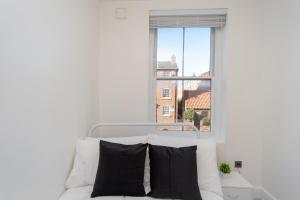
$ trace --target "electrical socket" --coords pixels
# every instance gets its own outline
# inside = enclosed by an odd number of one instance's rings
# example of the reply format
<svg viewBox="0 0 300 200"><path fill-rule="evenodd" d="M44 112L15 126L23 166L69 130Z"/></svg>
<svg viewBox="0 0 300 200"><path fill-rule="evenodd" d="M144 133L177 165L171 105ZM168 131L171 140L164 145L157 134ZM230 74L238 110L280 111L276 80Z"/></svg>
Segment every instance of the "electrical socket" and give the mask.
<svg viewBox="0 0 300 200"><path fill-rule="evenodd" d="M242 161L235 161L235 168L242 168Z"/></svg>

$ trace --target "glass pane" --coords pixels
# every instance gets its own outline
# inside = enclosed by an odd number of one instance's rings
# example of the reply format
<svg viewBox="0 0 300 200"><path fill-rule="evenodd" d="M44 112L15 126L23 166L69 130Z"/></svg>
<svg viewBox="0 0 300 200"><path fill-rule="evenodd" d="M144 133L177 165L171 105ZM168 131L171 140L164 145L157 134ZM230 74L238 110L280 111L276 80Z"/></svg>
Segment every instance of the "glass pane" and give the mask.
<svg viewBox="0 0 300 200"><path fill-rule="evenodd" d="M205 77L209 75L210 67L210 28L186 28L185 31L185 42L184 65L184 76L203 76Z"/></svg>
<svg viewBox="0 0 300 200"><path fill-rule="evenodd" d="M201 131L210 131L211 117L211 80L202 80L200 81L184 81L182 86L184 89L182 93L182 101L181 105L182 107L181 111L182 115L182 121L186 123L191 123L197 127Z"/></svg>
<svg viewBox="0 0 300 200"><path fill-rule="evenodd" d="M157 77L172 77L183 74L182 73L182 66L181 68L182 63L183 41L183 29L181 28L159 28L157 34Z"/></svg>
<svg viewBox="0 0 300 200"><path fill-rule="evenodd" d="M211 111L211 84L210 80L193 81L182 81L158 80L156 87L156 119L158 123L167 123L182 122L196 126L200 131L210 131ZM190 127L160 127L159 130L178 130L191 131L194 130ZM164 92L167 88L169 91L169 98L164 98Z"/></svg>

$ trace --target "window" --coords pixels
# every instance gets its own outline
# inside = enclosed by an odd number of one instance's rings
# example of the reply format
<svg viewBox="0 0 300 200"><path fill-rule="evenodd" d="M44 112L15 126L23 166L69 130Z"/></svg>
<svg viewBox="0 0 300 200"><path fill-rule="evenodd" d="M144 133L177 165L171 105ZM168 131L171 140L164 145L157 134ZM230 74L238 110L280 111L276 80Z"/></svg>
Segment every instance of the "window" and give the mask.
<svg viewBox="0 0 300 200"><path fill-rule="evenodd" d="M169 99L170 97L170 92L168 88L164 88L162 92L162 98Z"/></svg>
<svg viewBox="0 0 300 200"><path fill-rule="evenodd" d="M156 93L155 105L156 122L163 123L188 123L193 125L203 132L213 132L219 125L216 120L221 117L221 110L217 103L217 99L221 97L220 82L220 78L221 52L220 48L223 28L226 20L226 15L212 15L208 17L199 15L194 17L176 16L158 16L150 17L150 40L152 44L152 63L155 69L155 81L154 85ZM171 98L168 101L169 106L164 106L163 98ZM188 131L193 129L178 127L174 130L181 130ZM175 128L165 127L160 130L173 130ZM170 107L174 110L174 114L170 115Z"/></svg>
<svg viewBox="0 0 300 200"><path fill-rule="evenodd" d="M156 81L156 88L163 88L163 99L169 98L174 99L171 103L176 109L176 114L168 119L168 121L165 118L161 119L160 112L157 112L157 122L181 122L192 123L202 131L210 131L211 111L211 78L210 74L211 68L210 64L211 54L211 46L210 46L212 34L211 28L181 28L161 28L157 29L157 77L161 77L159 72L167 72L176 74L176 80L169 80L167 77L163 76ZM163 107L162 116L169 116L167 108ZM164 102L159 100L159 96L157 93L157 104L161 106ZM170 98L169 90L163 87L169 87L174 93Z"/></svg>
<svg viewBox="0 0 300 200"><path fill-rule="evenodd" d="M169 77L170 75L169 71L163 71L163 77Z"/></svg>
<svg viewBox="0 0 300 200"><path fill-rule="evenodd" d="M163 106L162 115L165 116L170 116L170 107L168 106Z"/></svg>

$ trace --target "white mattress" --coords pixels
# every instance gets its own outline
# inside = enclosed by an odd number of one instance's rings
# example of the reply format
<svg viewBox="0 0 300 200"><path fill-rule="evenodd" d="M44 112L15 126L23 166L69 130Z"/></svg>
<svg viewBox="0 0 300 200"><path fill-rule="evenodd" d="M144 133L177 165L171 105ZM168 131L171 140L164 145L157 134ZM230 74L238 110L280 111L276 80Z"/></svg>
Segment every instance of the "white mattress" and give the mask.
<svg viewBox="0 0 300 200"><path fill-rule="evenodd" d="M116 196L98 197L94 198L90 198L90 195L92 191L92 186L86 186L84 187L72 188L65 191L59 200L125 200L123 199L132 200L152 200L152 198L148 197L130 197ZM223 198L213 193L201 190L201 195L203 200L223 200ZM154 200L158 200L160 199L156 199Z"/></svg>

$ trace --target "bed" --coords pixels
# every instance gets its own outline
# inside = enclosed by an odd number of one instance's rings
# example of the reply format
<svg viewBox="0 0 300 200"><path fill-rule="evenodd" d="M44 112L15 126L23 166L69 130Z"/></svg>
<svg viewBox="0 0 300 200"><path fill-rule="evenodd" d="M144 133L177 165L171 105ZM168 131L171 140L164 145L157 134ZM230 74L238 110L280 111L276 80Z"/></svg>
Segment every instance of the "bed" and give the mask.
<svg viewBox="0 0 300 200"><path fill-rule="evenodd" d="M92 126L86 138L79 140L76 145L76 153L72 170L66 182L66 189L59 199L60 200L119 200L123 199L136 200L147 200L156 199L158 198L144 197L114 196L106 196L91 198L91 193L93 189L93 183L95 179L96 168L98 164L99 151L97 152L99 140L107 140L105 141L127 144L136 143L141 143L145 142L150 144L165 145L176 147L188 146L195 143L198 147L197 154L197 162L202 163L198 167L198 181L201 194L203 200L223 200L223 195L220 182L219 174L217 169L216 154L216 144L211 138L202 138L197 129L197 128L189 124L178 123L170 124L143 123L125 124L104 124L102 123ZM159 126L177 127L179 126L183 128L187 126L189 127L190 132L184 134L180 131L178 132L174 131L169 133L157 131ZM150 171L145 163L145 182L150 182L146 170ZM124 127L131 127L131 130L124 131ZM103 129L99 133L99 128ZM144 183L146 191L146 187L147 183ZM123 134L119 132L123 130Z"/></svg>
<svg viewBox="0 0 300 200"><path fill-rule="evenodd" d="M125 200L123 199L132 200L151 200L151 198L149 197L130 197L112 196L102 197L90 198L90 195L92 191L92 186L85 186L83 187L73 188L69 189L65 192L64 193L59 200ZM211 192L201 190L201 195L203 200L223 200L223 198L218 195ZM160 199L155 199L158 200L162 200Z"/></svg>

